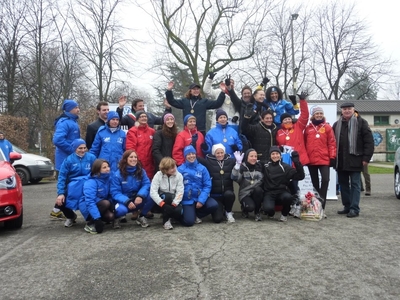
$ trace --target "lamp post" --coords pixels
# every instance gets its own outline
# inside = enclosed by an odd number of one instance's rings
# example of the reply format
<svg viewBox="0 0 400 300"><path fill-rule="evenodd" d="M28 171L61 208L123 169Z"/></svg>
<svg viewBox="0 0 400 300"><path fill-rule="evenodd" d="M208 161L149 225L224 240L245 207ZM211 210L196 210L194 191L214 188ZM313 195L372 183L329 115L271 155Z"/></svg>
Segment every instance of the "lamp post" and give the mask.
<svg viewBox="0 0 400 300"><path fill-rule="evenodd" d="M297 19L299 15L299 14L296 13L291 15L290 25L291 29L291 38L292 56L292 75L293 91L293 95L296 95L297 90L296 73L295 59L294 48L294 44L293 25L293 21Z"/></svg>

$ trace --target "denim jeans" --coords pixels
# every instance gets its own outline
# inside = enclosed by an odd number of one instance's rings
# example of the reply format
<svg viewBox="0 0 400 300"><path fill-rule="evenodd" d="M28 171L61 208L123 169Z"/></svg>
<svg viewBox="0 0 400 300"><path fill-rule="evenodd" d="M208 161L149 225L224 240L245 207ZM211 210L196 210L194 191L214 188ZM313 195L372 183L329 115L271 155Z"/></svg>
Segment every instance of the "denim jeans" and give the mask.
<svg viewBox="0 0 400 300"><path fill-rule="evenodd" d="M349 210L353 210L357 213L361 212L360 211L359 204L360 200L361 182L360 183L361 177L361 172L337 171L338 176L338 180L341 190L341 194L342 202L344 209Z"/></svg>

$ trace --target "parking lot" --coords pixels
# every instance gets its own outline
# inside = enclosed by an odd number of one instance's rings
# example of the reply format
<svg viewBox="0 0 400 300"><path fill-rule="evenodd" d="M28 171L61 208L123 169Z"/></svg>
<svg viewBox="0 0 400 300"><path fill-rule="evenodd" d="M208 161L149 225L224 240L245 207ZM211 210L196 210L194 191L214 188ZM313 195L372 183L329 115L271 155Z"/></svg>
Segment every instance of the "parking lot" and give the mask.
<svg viewBox="0 0 400 300"><path fill-rule="evenodd" d="M163 230L159 217L149 221L152 227L142 228L130 220L120 230L112 230L108 224L102 234L92 235L83 231L84 221L80 215L77 225L65 229L62 222L50 220L49 215L56 196L56 182L46 182L24 186L24 224L21 230L7 231L0 224L0 299L7 299L343 299L398 299L400 294L400 201L395 198L393 191L393 174L372 175L372 197L361 196L361 217L350 219L335 212L342 207L340 201L328 201L327 206L327 218L319 222L309 222L291 218L285 223L278 222L279 213L274 219L256 222L252 219L242 219L239 213L235 213L236 224L214 224L207 218L200 224L188 229L178 225L171 231Z"/></svg>

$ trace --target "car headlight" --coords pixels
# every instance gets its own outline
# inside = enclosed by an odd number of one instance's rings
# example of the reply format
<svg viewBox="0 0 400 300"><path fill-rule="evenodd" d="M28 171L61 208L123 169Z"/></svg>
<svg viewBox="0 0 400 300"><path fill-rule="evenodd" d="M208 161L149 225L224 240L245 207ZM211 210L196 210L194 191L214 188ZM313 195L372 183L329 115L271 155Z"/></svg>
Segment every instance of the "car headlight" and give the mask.
<svg viewBox="0 0 400 300"><path fill-rule="evenodd" d="M0 181L0 189L14 189L16 186L17 181L15 176L11 176L11 177L1 180Z"/></svg>
<svg viewBox="0 0 400 300"><path fill-rule="evenodd" d="M46 162L41 160L37 160L36 163L38 165L46 165Z"/></svg>

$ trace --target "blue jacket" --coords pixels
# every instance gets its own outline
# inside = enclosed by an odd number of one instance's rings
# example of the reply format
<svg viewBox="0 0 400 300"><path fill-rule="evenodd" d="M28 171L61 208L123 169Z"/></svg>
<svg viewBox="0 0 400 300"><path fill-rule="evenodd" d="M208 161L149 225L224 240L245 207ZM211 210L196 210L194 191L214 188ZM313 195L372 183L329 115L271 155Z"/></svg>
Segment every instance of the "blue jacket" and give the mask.
<svg viewBox="0 0 400 300"><path fill-rule="evenodd" d="M57 195L63 194L67 196L69 191L70 191L67 187L69 183L72 179L80 176L84 176L90 174L91 168L96 158L93 154L87 152L82 158L74 153L68 156L64 161L61 166L58 177L57 188Z"/></svg>
<svg viewBox="0 0 400 300"><path fill-rule="evenodd" d="M105 125L100 127L95 137L94 141L90 150L90 153L94 154L98 158L104 159L109 162L112 173L118 170L118 163L122 156L126 148L126 133L118 127L116 131L112 132L108 126L109 125Z"/></svg>
<svg viewBox="0 0 400 300"><path fill-rule="evenodd" d="M298 108L296 110L291 102L284 99L282 99L277 101L278 102L264 100L264 101L274 113L274 123L279 127L281 123L280 118L283 113L288 113L292 115L296 115L300 112Z"/></svg>
<svg viewBox="0 0 400 300"><path fill-rule="evenodd" d="M149 196L151 182L145 172L142 168L142 177L137 179L134 175L135 170L136 172L136 167L128 167L128 175L125 180L118 169L111 178L111 185L110 190L113 200L118 203L126 205L129 201L134 195L139 196L144 200Z"/></svg>
<svg viewBox="0 0 400 300"><path fill-rule="evenodd" d="M178 171L183 175L184 185L184 193L182 202L182 205L190 205L196 202L200 202L204 205L208 198L211 190L211 178L208 171L204 165L198 163L197 159L192 163L186 161L180 166L178 167Z"/></svg>
<svg viewBox="0 0 400 300"><path fill-rule="evenodd" d="M212 146L219 143L223 144L225 148L225 153L233 156L234 151L231 146L235 144L240 152L243 148L242 141L240 140L238 132L233 128L229 126L223 126L217 122L216 127L211 129L207 132L205 137L205 141L208 146L207 151L202 151L206 154L211 154Z"/></svg>
<svg viewBox="0 0 400 300"><path fill-rule="evenodd" d="M55 126L55 131L53 137L53 143L56 147L55 156L55 170L59 171L63 162L70 154L74 153L74 150L71 145L74 140L80 138L80 129L77 121L79 117L68 112L64 112L61 116L56 119L54 124Z"/></svg>
<svg viewBox="0 0 400 300"><path fill-rule="evenodd" d="M8 140L4 139L5 140L0 140L0 148L4 154L6 160L10 162L9 155L13 150L12 145Z"/></svg>
<svg viewBox="0 0 400 300"><path fill-rule="evenodd" d="M95 176L90 176L88 180L84 182L83 195L79 204L79 208L86 221L89 215L95 220L102 218L98 209L97 204L100 200L109 199L110 183L110 173L105 173Z"/></svg>

